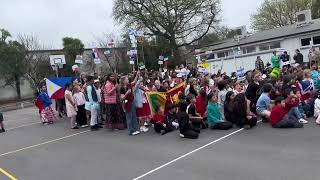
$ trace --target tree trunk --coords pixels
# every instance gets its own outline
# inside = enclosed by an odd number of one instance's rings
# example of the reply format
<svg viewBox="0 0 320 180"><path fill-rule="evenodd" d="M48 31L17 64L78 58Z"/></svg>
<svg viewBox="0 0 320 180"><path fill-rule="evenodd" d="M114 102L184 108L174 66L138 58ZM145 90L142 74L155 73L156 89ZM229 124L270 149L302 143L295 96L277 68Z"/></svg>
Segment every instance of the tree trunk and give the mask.
<svg viewBox="0 0 320 180"><path fill-rule="evenodd" d="M20 76L19 78L16 74L15 76L15 85L17 96L17 97L20 101L21 97L20 82Z"/></svg>
<svg viewBox="0 0 320 180"><path fill-rule="evenodd" d="M186 62L182 62L181 55L180 53L176 42L175 39L172 39L170 42L170 46L172 53L173 58L174 62L173 60L173 65L180 65L185 63Z"/></svg>

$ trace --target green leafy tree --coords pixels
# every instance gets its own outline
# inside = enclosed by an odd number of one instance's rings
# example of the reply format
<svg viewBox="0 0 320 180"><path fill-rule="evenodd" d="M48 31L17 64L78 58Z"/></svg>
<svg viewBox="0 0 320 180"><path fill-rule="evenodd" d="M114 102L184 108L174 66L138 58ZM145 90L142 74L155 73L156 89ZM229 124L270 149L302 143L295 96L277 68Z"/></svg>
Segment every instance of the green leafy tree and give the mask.
<svg viewBox="0 0 320 180"><path fill-rule="evenodd" d="M9 33L10 32L4 29L0 29L1 36L1 40L0 38L1 42L5 42L9 36L10 38L11 36L11 34Z"/></svg>
<svg viewBox="0 0 320 180"><path fill-rule="evenodd" d="M303 10L311 9L312 4L312 0L265 0L261 6L258 10L258 12L251 17L252 19L252 26L254 30L261 31L279 27L285 26L296 23L296 13Z"/></svg>
<svg viewBox="0 0 320 180"><path fill-rule="evenodd" d="M11 86L15 88L16 90L17 95L18 99L21 99L20 82L21 78L24 76L25 72L25 63L24 59L26 54L26 50L23 45L16 41L12 41L6 42L7 38L11 35L5 30L1 30L2 34L2 38L0 44L0 75L5 82L4 86ZM5 31L5 37L4 35L3 31L4 33Z"/></svg>
<svg viewBox="0 0 320 180"><path fill-rule="evenodd" d="M115 0L113 12L114 19L118 22L125 25L127 27L135 27L144 31L146 35L161 37L165 39L169 42L169 47L177 64L182 62L180 56L179 48L190 45L204 37L219 21L216 17L220 11L220 0Z"/></svg>
<svg viewBox="0 0 320 180"><path fill-rule="evenodd" d="M64 65L63 69L59 70L62 76L72 75L72 64L73 66L77 55L82 55L84 51L84 45L80 39L68 37L64 37L66 38L63 38L63 48L66 58L66 65Z"/></svg>
<svg viewBox="0 0 320 180"><path fill-rule="evenodd" d="M313 0L312 3L311 11L312 9L312 15L313 19L317 19L320 18L320 0Z"/></svg>

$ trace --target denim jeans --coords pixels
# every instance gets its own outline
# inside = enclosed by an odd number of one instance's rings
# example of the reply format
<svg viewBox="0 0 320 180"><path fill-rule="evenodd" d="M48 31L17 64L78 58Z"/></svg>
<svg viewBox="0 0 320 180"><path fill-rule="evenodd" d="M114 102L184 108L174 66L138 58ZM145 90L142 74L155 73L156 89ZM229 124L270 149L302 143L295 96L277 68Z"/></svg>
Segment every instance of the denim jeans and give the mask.
<svg viewBox="0 0 320 180"><path fill-rule="evenodd" d="M291 113L291 115L295 116L296 118L300 119L304 118L303 112L302 114L298 107L295 107L291 109L291 112L290 110L288 114Z"/></svg>
<svg viewBox="0 0 320 180"><path fill-rule="evenodd" d="M293 108L283 117L284 118L273 127L277 128L302 128L303 126L303 124L299 122L299 120L301 117L301 113L299 111L298 107L294 107L296 108Z"/></svg>
<svg viewBox="0 0 320 180"><path fill-rule="evenodd" d="M127 125L129 132L130 135L134 132L138 130L137 123L136 111L136 107L134 103L133 102L132 108L130 112L125 112L126 116Z"/></svg>

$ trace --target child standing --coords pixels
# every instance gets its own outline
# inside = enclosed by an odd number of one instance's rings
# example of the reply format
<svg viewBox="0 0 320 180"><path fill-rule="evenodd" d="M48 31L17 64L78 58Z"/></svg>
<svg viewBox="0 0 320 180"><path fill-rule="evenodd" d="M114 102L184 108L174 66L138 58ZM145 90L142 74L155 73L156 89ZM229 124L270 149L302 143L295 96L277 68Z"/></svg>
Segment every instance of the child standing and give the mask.
<svg viewBox="0 0 320 180"><path fill-rule="evenodd" d="M224 79L223 81L218 82L217 86L218 86L219 93L218 94L218 104L220 108L220 112L222 113L222 117L221 115L222 120L225 120L224 113L224 104L226 97L227 91L228 93L227 88L227 83Z"/></svg>
<svg viewBox="0 0 320 180"><path fill-rule="evenodd" d="M207 108L208 120L209 126L211 129L226 130L232 128L232 124L229 122L223 121L222 119L222 115L220 109L221 109L218 103L218 100L215 94L209 94L207 97L209 101Z"/></svg>
<svg viewBox="0 0 320 180"><path fill-rule="evenodd" d="M0 133L6 132L5 131L3 121L4 120L3 115L0 111Z"/></svg>
<svg viewBox="0 0 320 180"><path fill-rule="evenodd" d="M76 121L77 111L77 107L76 105L72 94L73 86L72 84L68 84L66 85L65 96L66 107L67 113L67 117L70 118L71 129L79 129L79 127L77 127Z"/></svg>

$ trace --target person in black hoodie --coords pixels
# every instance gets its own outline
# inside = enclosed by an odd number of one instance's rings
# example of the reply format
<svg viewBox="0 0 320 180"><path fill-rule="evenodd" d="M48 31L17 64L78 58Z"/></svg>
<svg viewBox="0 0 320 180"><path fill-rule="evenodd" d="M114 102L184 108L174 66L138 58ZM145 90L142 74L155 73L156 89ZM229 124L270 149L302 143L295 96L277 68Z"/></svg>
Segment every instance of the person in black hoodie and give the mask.
<svg viewBox="0 0 320 180"><path fill-rule="evenodd" d="M180 103L179 104L179 111L177 115L178 123L179 123L180 137L185 138L193 139L197 139L199 136L200 131L197 131L193 129L192 128L189 122L190 122L189 116L186 112L188 104L186 102L182 102Z"/></svg>
<svg viewBox="0 0 320 180"><path fill-rule="evenodd" d="M248 102L246 98L244 93L241 93L236 96L233 101L233 119L236 125L241 128L249 129L253 127L257 124L257 119L255 115L248 109Z"/></svg>
<svg viewBox="0 0 320 180"><path fill-rule="evenodd" d="M226 99L224 103L224 110L225 120L232 123L233 124L235 124L235 122L233 118L233 106L232 106L235 95L234 92L230 91L226 94Z"/></svg>
<svg viewBox="0 0 320 180"><path fill-rule="evenodd" d="M254 113L256 113L256 104L259 98L258 93L260 89L261 73L259 71L255 71L252 76L253 77L253 81L249 84L247 89L245 93L247 99L250 100L250 111Z"/></svg>

